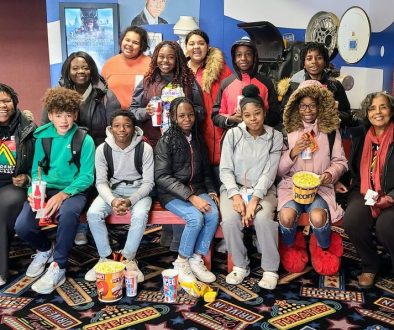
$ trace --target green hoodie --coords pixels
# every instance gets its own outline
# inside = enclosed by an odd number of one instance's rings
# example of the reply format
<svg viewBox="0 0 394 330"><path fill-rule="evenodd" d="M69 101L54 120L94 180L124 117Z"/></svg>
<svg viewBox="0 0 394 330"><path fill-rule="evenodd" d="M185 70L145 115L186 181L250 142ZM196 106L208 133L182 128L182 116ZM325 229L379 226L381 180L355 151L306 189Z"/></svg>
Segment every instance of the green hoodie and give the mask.
<svg viewBox="0 0 394 330"><path fill-rule="evenodd" d="M69 195L74 195L82 192L89 188L93 183L94 179L94 162L95 148L93 140L90 135L86 135L81 149L80 168L79 173L77 167L72 160L71 147L72 138L78 127L75 123L71 129L64 135L59 135L56 130L52 122L35 129L34 136L36 139L34 157L32 167L32 180L38 180L38 162L42 160L45 156L42 144L42 138L53 138L48 175L41 170L42 180L47 182L47 189L58 189ZM31 186L28 193L31 194Z"/></svg>

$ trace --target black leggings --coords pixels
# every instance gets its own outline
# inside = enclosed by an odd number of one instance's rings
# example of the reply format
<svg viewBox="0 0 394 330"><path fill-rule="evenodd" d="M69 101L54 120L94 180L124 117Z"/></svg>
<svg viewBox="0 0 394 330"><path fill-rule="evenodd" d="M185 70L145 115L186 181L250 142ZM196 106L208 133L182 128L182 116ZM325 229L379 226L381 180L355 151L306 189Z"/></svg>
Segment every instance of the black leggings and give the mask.
<svg viewBox="0 0 394 330"><path fill-rule="evenodd" d="M12 184L9 184L0 188L0 199L1 203L0 220L0 275L6 278L8 275L8 260L9 246L12 239L14 235L14 227L16 219L20 212L22 208L24 203L27 199L27 194L26 190L18 187L16 187Z"/></svg>
<svg viewBox="0 0 394 330"><path fill-rule="evenodd" d="M377 273L380 267L379 258L376 248L373 242L372 228L375 224L375 232L378 240L390 254L392 262L392 267L394 267L394 207L387 208L382 211L376 220L372 216L370 207L365 205L365 201L362 195L357 190L350 194L344 218L344 228L361 259L362 267L363 272Z"/></svg>

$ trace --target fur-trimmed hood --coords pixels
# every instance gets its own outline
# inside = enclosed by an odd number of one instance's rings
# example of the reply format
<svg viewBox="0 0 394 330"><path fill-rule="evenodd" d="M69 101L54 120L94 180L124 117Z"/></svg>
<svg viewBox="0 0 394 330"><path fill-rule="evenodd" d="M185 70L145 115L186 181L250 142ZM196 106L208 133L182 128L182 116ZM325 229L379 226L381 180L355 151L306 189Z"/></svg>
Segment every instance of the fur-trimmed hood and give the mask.
<svg viewBox="0 0 394 330"><path fill-rule="evenodd" d="M317 122L319 131L325 133L329 133L339 128L340 121L338 109L335 105L335 101L332 92L331 92L325 88L317 86L308 86L299 88L292 93L288 101L284 110L283 119L284 126L288 134L304 127L301 117L299 113L298 106L300 99L307 96L316 99L318 104L318 109Z"/></svg>
<svg viewBox="0 0 394 330"><path fill-rule="evenodd" d="M224 55L220 49L214 47L210 47L205 61L205 69L202 76L202 85L201 87L203 91L209 93L214 82L220 79L221 75L225 62Z"/></svg>

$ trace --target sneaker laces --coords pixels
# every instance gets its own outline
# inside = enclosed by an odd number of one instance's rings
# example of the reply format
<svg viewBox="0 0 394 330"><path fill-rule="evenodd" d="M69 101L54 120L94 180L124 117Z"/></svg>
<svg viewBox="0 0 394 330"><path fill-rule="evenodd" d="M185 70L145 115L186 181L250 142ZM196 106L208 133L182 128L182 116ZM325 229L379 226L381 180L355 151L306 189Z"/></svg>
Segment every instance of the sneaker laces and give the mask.
<svg viewBox="0 0 394 330"><path fill-rule="evenodd" d="M49 259L49 258L51 254L52 250L51 249L49 253L49 251L42 252L40 251L36 253L31 255L31 259L33 259L32 263L43 263L44 259Z"/></svg>
<svg viewBox="0 0 394 330"><path fill-rule="evenodd" d="M179 262L178 260L177 265L179 265L179 268L181 268L183 272L187 273L187 275L192 274L192 271L188 262L186 261L181 261Z"/></svg>

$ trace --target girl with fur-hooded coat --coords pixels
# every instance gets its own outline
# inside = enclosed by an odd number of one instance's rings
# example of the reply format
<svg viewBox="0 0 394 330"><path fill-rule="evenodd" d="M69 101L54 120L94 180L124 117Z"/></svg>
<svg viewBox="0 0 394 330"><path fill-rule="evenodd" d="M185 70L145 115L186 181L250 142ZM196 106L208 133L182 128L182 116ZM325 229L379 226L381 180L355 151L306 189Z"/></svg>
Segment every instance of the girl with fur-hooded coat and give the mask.
<svg viewBox="0 0 394 330"><path fill-rule="evenodd" d="M282 179L278 186L278 202L280 237L279 251L282 265L289 272L300 272L304 270L309 258L303 233L297 231L296 225L299 215L307 211L313 234L310 239L309 246L313 268L319 275L333 275L339 271L343 249L341 236L331 231L331 224L339 220L343 214L342 208L336 203L334 185L347 169L347 164L339 131L339 116L332 93L318 84L305 86L304 82L291 96L285 108L284 115L284 126L288 134L288 148L282 152L278 170L278 174ZM306 205L298 203L293 200L292 177L298 171L307 171L312 172L320 176L320 182L315 199L312 203ZM303 159L301 153L311 142L311 138L305 138L305 133L313 136L318 147L313 153L311 159ZM331 150L329 134L335 131L335 139Z"/></svg>
<svg viewBox="0 0 394 330"><path fill-rule="evenodd" d="M214 125L211 116L214 103L220 87L221 81L231 75L231 69L226 65L223 54L220 49L211 47L208 52L204 65L198 69L195 75L197 81L202 88L204 105L207 113L204 120L203 125L204 129L203 134L204 139L207 146L209 159L212 165L219 165L220 159L220 144L223 132L223 129Z"/></svg>
<svg viewBox="0 0 394 330"><path fill-rule="evenodd" d="M326 171L332 175L332 183L319 186L317 193L328 203L331 219L333 223L341 219L344 211L336 202L335 197L334 184L347 170L347 162L342 145L342 141L338 130L339 126L339 122L338 111L335 107L335 102L331 92L326 89L316 86L308 86L296 90L291 96L284 110L284 127L288 134L288 149L283 152L279 164L278 174L282 179L278 186L278 211L282 208L284 204L293 199L292 186L292 178L293 174L299 171L309 171L319 175ZM298 156L291 161L290 153L296 142L303 133L312 131L315 133L315 138L319 148L314 152L312 160L305 160ZM307 124L302 121L298 109L298 104L301 98L308 96L317 100L319 108L325 110L318 112L317 118L314 124ZM328 133L336 130L336 135L330 159L330 153L328 139Z"/></svg>
<svg viewBox="0 0 394 330"><path fill-rule="evenodd" d="M186 45L186 52L188 60L188 65L192 70L199 85L201 87L206 114L203 123L203 135L208 151L209 160L213 166L218 166L220 161L220 144L223 133L223 129L214 125L211 117L215 101L222 81L226 78L231 75L231 70L226 64L223 53L220 49L214 47L210 47L209 42L209 37L203 30L197 29L188 33L185 39Z"/></svg>

